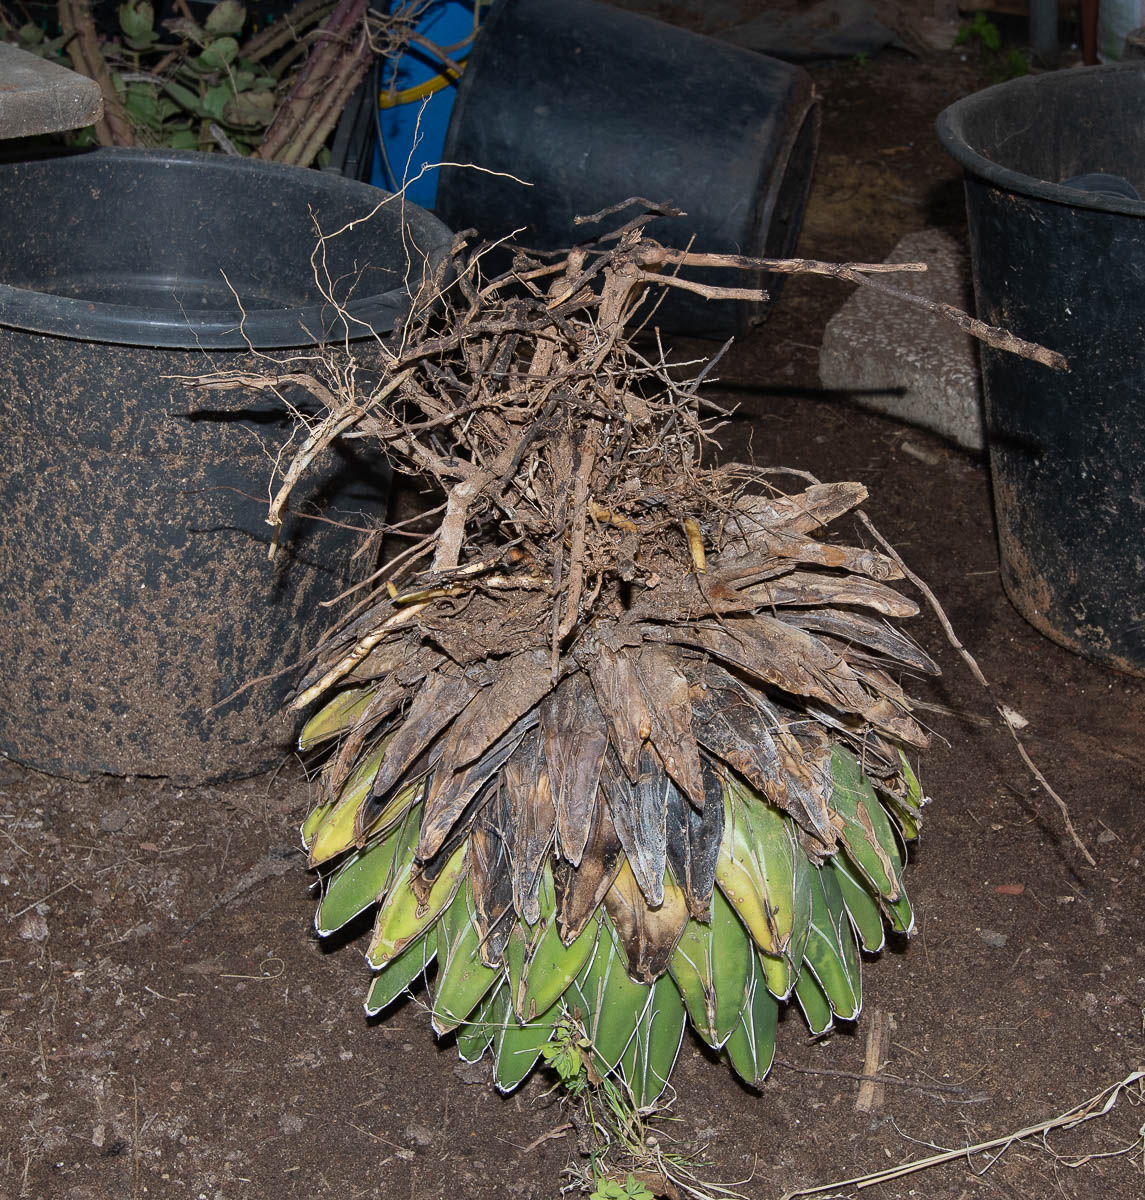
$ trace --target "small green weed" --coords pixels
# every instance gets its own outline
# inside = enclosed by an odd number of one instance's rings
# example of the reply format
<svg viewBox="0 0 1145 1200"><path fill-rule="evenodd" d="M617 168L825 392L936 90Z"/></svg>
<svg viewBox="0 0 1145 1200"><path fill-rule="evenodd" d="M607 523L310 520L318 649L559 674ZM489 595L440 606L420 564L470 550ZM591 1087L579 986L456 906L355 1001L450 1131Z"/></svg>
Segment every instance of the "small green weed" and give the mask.
<svg viewBox="0 0 1145 1200"><path fill-rule="evenodd" d="M994 75L1000 80L1010 79L1029 74L1032 68L1028 54L1023 49L1013 48L1004 52L1001 29L979 8L972 19L962 24L955 40L956 45L975 46L980 48Z"/></svg>
<svg viewBox="0 0 1145 1200"><path fill-rule="evenodd" d="M978 9L971 20L962 24L955 39L955 44L960 45L980 44L984 49L995 53L1000 51L1002 43L1000 30L982 9Z"/></svg>
<svg viewBox="0 0 1145 1200"><path fill-rule="evenodd" d="M559 1085L577 1106L571 1122L582 1133L581 1152L588 1160L588 1169L571 1165L566 1172L591 1200L655 1200L662 1188L700 1200L743 1200L740 1193L701 1180L692 1169L703 1165L696 1157L671 1149L671 1139L661 1130L654 1131L651 1123L667 1118L666 1104L651 1113L638 1111L624 1082L614 1082L574 1013L568 1012L557 1024L553 1038L541 1049L545 1062L559 1076Z"/></svg>
<svg viewBox="0 0 1145 1200"><path fill-rule="evenodd" d="M598 1181L595 1190L591 1193L590 1200L654 1200L654 1195L630 1172L623 1183L613 1179Z"/></svg>

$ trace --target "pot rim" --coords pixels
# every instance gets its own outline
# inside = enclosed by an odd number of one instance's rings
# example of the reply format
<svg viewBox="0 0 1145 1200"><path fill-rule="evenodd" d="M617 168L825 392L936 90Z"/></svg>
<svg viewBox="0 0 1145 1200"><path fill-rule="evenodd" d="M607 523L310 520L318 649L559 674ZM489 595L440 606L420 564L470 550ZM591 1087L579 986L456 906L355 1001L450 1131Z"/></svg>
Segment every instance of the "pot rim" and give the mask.
<svg viewBox="0 0 1145 1200"><path fill-rule="evenodd" d="M1073 85L1084 76L1097 88L1119 75L1137 75L1143 78L1142 94L1145 98L1145 63L1116 63L1071 69L1006 81L973 93L951 104L940 113L936 121L937 136L944 149L968 172L1001 189L1025 196L1073 207L1145 217L1145 200L1137 200L1090 192L1039 179L1008 168L973 149L965 132L968 119L982 109L1005 103L1023 92L1046 92Z"/></svg>

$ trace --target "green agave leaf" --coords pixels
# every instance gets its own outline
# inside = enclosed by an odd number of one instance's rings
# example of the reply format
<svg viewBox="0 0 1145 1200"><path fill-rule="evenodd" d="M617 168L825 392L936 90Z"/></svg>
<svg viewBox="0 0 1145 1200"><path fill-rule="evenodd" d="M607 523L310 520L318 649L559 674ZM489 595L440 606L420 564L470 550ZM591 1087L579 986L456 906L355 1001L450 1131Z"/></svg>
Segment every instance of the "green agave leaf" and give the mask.
<svg viewBox="0 0 1145 1200"><path fill-rule="evenodd" d="M814 872L812 884L812 926L806 949L805 960L828 999L833 1012L842 1019L855 1019L861 1008L861 984L858 954L843 898L833 873L824 868Z"/></svg>
<svg viewBox="0 0 1145 1200"><path fill-rule="evenodd" d="M300 835L302 843L304 849L309 850L312 844L317 829L333 807L333 802L326 802L317 806L307 815L300 829Z"/></svg>
<svg viewBox="0 0 1145 1200"><path fill-rule="evenodd" d="M420 901L410 881L410 873L413 862L413 848L396 863L394 883L383 900L377 916L371 941L366 953L367 962L378 968L398 955L434 923L454 898L465 872L468 842L459 845L446 863L424 902Z"/></svg>
<svg viewBox="0 0 1145 1200"><path fill-rule="evenodd" d="M772 910L772 917L778 934L780 951L786 950L795 929L795 910L799 899L796 873L798 860L804 856L796 840L790 819L761 797L732 783L737 789L756 849L757 861L762 873L765 893Z"/></svg>
<svg viewBox="0 0 1145 1200"><path fill-rule="evenodd" d="M531 928L531 936L514 997L516 1010L523 1020L530 1020L556 1003L579 973L594 950L600 926L599 920L591 920L567 948L560 939L556 917L555 893L551 867L547 861L543 871L539 895L540 917L538 924Z"/></svg>
<svg viewBox="0 0 1145 1200"><path fill-rule="evenodd" d="M310 848L310 866L317 866L345 852L356 844L355 821L360 806L369 799L371 786L385 748L385 742L366 758L347 780L338 798L314 833ZM414 782L396 794L374 818L368 831L370 838L382 834L415 808L419 811L426 787L423 780Z"/></svg>
<svg viewBox="0 0 1145 1200"><path fill-rule="evenodd" d="M900 748L899 752L901 773L906 786L905 796L886 791L880 791L880 797L899 824L904 840L909 841L917 839L920 831L922 810L926 802L920 783L914 773L904 752Z"/></svg>
<svg viewBox="0 0 1145 1200"><path fill-rule="evenodd" d="M493 1041L495 1049L495 1082L500 1091L510 1092L522 1082L540 1056L542 1047L549 1041L562 1014L562 1006L558 1003L537 1018L523 1023L517 1019L510 1006L504 1021L499 1025Z"/></svg>
<svg viewBox="0 0 1145 1200"><path fill-rule="evenodd" d="M648 1000L636 1026L636 1035L630 1042L621 1060L620 1068L632 1094L633 1102L638 1110L645 1110L651 1107L665 1088L679 1052L685 1021L685 1008L680 994L670 976L665 973L650 987Z"/></svg>
<svg viewBox="0 0 1145 1200"><path fill-rule="evenodd" d="M626 972L626 957L608 917L604 915L594 954L566 993L564 1000L579 1018L593 1047L599 1072L605 1075L616 1067L634 1035L638 1020L647 1003L650 987L633 981Z"/></svg>
<svg viewBox="0 0 1145 1200"><path fill-rule="evenodd" d="M908 934L912 932L914 925L914 915L912 906L904 889L897 900L892 902L883 900L883 910L892 929L897 933Z"/></svg>
<svg viewBox="0 0 1145 1200"><path fill-rule="evenodd" d="M668 965L668 969L682 996L693 1026L710 1046L719 1049L735 1028L746 1000L749 980L754 978L754 953L747 931L722 893L717 888L712 895L710 925L690 919Z"/></svg>
<svg viewBox="0 0 1145 1200"><path fill-rule="evenodd" d="M467 1062L477 1062L493 1042L498 1030L512 1016L508 983L504 983L487 995L478 1008L473 1020L462 1024L457 1030L457 1045L460 1058Z"/></svg>
<svg viewBox="0 0 1145 1200"><path fill-rule="evenodd" d="M756 968L757 957L753 955L745 1002L738 1016L737 1024L724 1047L734 1069L746 1083L754 1087L760 1086L770 1069L775 1051L778 1015L778 1003L766 987L761 973Z"/></svg>
<svg viewBox="0 0 1145 1200"><path fill-rule="evenodd" d="M794 826L790 818L784 817L790 835L794 844L794 902L792 920L792 933L784 954L793 976L799 972L804 957L811 926L813 878L818 869L812 863L799 843L794 831Z"/></svg>
<svg viewBox="0 0 1145 1200"><path fill-rule="evenodd" d="M906 801L916 816L921 815L922 809L926 803L926 797L905 753L900 748L899 753L902 773L907 785L907 794Z"/></svg>
<svg viewBox="0 0 1145 1200"><path fill-rule="evenodd" d="M832 754L832 768L834 783L831 804L842 820L841 837L854 863L879 894L889 901L897 900L901 892L901 858L893 828L868 778L863 775L859 762L850 752L836 745Z"/></svg>
<svg viewBox="0 0 1145 1200"><path fill-rule="evenodd" d="M863 948L872 954L880 951L885 943L885 929L879 904L845 851L841 851L829 860L828 868L833 873L854 927L858 934Z"/></svg>
<svg viewBox="0 0 1145 1200"><path fill-rule="evenodd" d="M315 916L315 928L319 936L328 936L384 897L393 881L395 856L405 856L416 838L417 821L408 817L395 830L356 853L334 873L327 885Z"/></svg>
<svg viewBox="0 0 1145 1200"><path fill-rule="evenodd" d="M488 968L480 958L480 934L474 922L472 898L469 884L467 879L442 915L437 927L437 952L439 970L435 985L432 1018L433 1027L440 1034L452 1030L465 1021L498 980L503 979L503 970Z"/></svg>
<svg viewBox="0 0 1145 1200"><path fill-rule="evenodd" d="M372 982L364 1006L366 1014L370 1016L376 1015L410 987L424 972L436 957L436 940L427 933L409 946L401 954L390 960Z"/></svg>
<svg viewBox="0 0 1145 1200"><path fill-rule="evenodd" d="M778 919L777 905L768 893L767 874L761 861L761 849L756 838L756 832L745 802L748 794L725 776L723 794L725 813L723 833L716 864L716 881L760 949L773 954L782 954L784 943Z"/></svg>
<svg viewBox="0 0 1145 1200"><path fill-rule="evenodd" d="M314 831L310 847L310 860L312 867L325 862L350 848L355 843L354 820L359 806L369 794L371 783L379 768L385 751L384 742L363 759L349 776L337 798L328 808L325 816Z"/></svg>
<svg viewBox="0 0 1145 1200"><path fill-rule="evenodd" d="M512 929L505 945L504 964L510 989L510 995L516 1008L516 999L521 993L524 981L524 970L528 955L530 926L519 916L517 922Z"/></svg>
<svg viewBox="0 0 1145 1200"><path fill-rule="evenodd" d="M303 751L309 750L322 742L338 736L350 728L365 709L377 691L375 687L349 688L337 694L305 723L298 739L298 748Z"/></svg>
<svg viewBox="0 0 1145 1200"><path fill-rule="evenodd" d="M800 968L793 968L790 960L784 955L767 954L757 950L757 968L768 991L776 998L781 1000L789 998Z"/></svg>
<svg viewBox="0 0 1145 1200"><path fill-rule="evenodd" d="M828 1032L833 1026L834 1021L830 1003L822 988L809 970L803 970L796 979L793 994L807 1022L810 1032L817 1036Z"/></svg>

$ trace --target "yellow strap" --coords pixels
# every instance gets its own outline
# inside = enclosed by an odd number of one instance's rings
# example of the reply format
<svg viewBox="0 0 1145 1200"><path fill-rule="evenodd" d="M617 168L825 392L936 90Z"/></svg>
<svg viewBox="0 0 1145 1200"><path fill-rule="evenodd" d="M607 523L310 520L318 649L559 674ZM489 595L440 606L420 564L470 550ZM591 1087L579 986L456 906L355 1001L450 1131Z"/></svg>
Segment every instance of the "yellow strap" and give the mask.
<svg viewBox="0 0 1145 1200"><path fill-rule="evenodd" d="M378 102L380 108L390 108L423 100L455 82L460 76L458 72L447 70L417 85L394 92L384 91L380 93Z"/></svg>

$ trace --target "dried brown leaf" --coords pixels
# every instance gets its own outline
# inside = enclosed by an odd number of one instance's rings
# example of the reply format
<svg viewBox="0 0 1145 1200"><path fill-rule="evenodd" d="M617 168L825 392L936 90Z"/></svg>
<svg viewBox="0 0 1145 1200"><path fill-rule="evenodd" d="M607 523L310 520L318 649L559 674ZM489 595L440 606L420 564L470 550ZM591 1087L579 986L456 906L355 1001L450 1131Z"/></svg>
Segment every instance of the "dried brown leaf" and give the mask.
<svg viewBox="0 0 1145 1200"><path fill-rule="evenodd" d="M593 806L591 825L585 851L579 866L574 867L567 861L558 861L554 867L554 878L558 931L564 945L571 944L591 919L623 863L623 850L613 822L609 806L598 798Z"/></svg>
<svg viewBox="0 0 1145 1200"><path fill-rule="evenodd" d="M581 862L590 831L590 824L608 740L604 718L587 679L579 671L566 678L542 704L540 710L545 758L556 810L557 848L560 855L574 866Z"/></svg>
<svg viewBox="0 0 1145 1200"><path fill-rule="evenodd" d="M650 645L644 647L635 658L636 673L651 719L651 740L667 772L697 809L704 806L704 784L702 779L699 752L692 726L692 709L688 681L675 662L675 654L662 647Z"/></svg>
<svg viewBox="0 0 1145 1200"><path fill-rule="evenodd" d="M474 904L474 922L480 936L480 954L486 966L497 967L503 962L505 945L514 923L512 919L513 888L512 883L512 865L501 829L509 814L505 811L507 792L498 786L477 818L470 836L469 877Z"/></svg>
<svg viewBox="0 0 1145 1200"><path fill-rule="evenodd" d="M476 761L461 769L454 769L460 717L446 738L426 797L416 857L423 862L438 854L464 811L479 791L515 751L528 731L536 725L538 719L534 710L523 716ZM471 704L484 704L486 692L475 697Z"/></svg>
<svg viewBox="0 0 1145 1200"><path fill-rule="evenodd" d="M588 665L589 676L599 705L609 724L611 744L626 775L631 781L636 781L641 752L651 734L652 722L637 680L632 657L601 643Z"/></svg>
<svg viewBox="0 0 1145 1200"><path fill-rule="evenodd" d="M550 663L545 650L533 649L513 654L496 665L494 682L480 695L480 703L470 705L457 721L456 738L451 737L452 767L456 770L475 760L524 715L536 706L552 687Z"/></svg>
<svg viewBox="0 0 1145 1200"><path fill-rule="evenodd" d="M709 763L703 765L708 800L701 813L685 802L676 788L669 793L666 824L668 863L674 877L683 890L689 912L694 919L705 922L710 921L710 900L715 881L716 864L723 833L724 811L722 800L722 783Z"/></svg>
<svg viewBox="0 0 1145 1200"><path fill-rule="evenodd" d="M804 761L803 750L786 725L786 719L775 706L714 663L706 663L690 671L695 682L692 692L698 735L703 747L745 779L753 789L809 831L833 846L835 837L820 780Z"/></svg>
<svg viewBox="0 0 1145 1200"><path fill-rule="evenodd" d="M789 606L854 605L871 608L883 615L904 618L915 616L919 611L917 604L894 590L874 580L858 576L840 576L811 572L793 571L774 580L743 588L739 594L758 608Z"/></svg>
<svg viewBox="0 0 1145 1200"><path fill-rule="evenodd" d="M682 889L675 887L665 889L664 900L658 907L649 906L627 862L625 862L604 898L605 907L627 955L629 975L638 982L651 983L663 974L688 920L688 912Z"/></svg>
<svg viewBox="0 0 1145 1200"><path fill-rule="evenodd" d="M514 908L528 924L535 924L539 918L539 888L544 861L552 845L555 826L555 811L549 777L543 766L543 757L537 730L528 733L516 752L506 763L502 772L502 785L506 793L507 819L502 828L512 866Z"/></svg>
<svg viewBox="0 0 1145 1200"><path fill-rule="evenodd" d="M467 676L438 671L427 676L403 720L390 741L372 786L370 796L359 809L355 822L355 833L360 839L379 815L392 791L404 781L407 772L441 731L461 712L479 690L479 684Z"/></svg>
<svg viewBox="0 0 1145 1200"><path fill-rule="evenodd" d="M782 612L776 614L776 619L810 632L823 632L845 644L854 643L874 650L888 659L931 675L941 674L940 669L930 656L900 631L888 623L860 613L842 612L832 609L816 609L803 612Z"/></svg>
<svg viewBox="0 0 1145 1200"><path fill-rule="evenodd" d="M613 822L633 873L649 904L654 907L662 903L664 895L664 871L666 860L666 817L669 789L676 790L653 752L645 751L640 757L636 782L632 784L618 767L614 756L610 755L606 761L601 784L602 793L611 811Z"/></svg>

